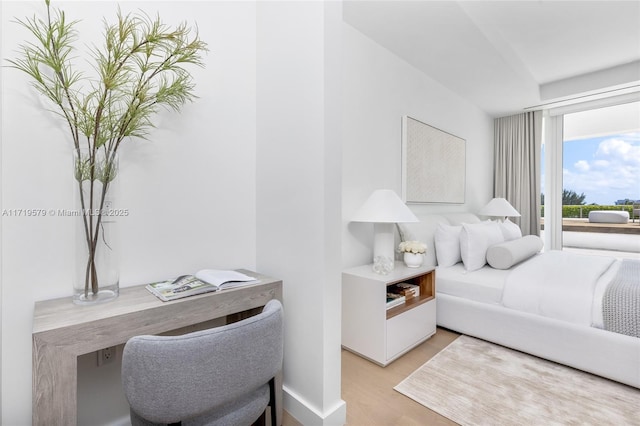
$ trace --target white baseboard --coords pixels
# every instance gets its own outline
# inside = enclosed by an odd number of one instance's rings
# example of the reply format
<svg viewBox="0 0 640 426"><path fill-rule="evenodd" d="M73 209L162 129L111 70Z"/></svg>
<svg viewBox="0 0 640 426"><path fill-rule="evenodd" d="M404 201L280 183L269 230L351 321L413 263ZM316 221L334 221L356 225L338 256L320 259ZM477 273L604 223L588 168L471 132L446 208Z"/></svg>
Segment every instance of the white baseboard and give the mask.
<svg viewBox="0 0 640 426"><path fill-rule="evenodd" d="M297 394L285 386L283 386L283 401L284 409L299 422L306 426L341 426L346 424L346 403L341 399L335 406L323 413L319 411Z"/></svg>

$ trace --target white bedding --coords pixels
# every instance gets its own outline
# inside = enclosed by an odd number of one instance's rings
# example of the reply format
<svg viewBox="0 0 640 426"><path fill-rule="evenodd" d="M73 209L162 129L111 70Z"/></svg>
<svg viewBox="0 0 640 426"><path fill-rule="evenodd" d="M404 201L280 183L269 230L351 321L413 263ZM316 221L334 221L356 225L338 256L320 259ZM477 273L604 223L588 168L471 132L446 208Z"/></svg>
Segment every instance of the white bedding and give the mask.
<svg viewBox="0 0 640 426"><path fill-rule="evenodd" d="M606 286L612 279L621 261L608 257L582 255L560 251L551 251L534 257L512 269L505 280L502 301L506 307L565 321L581 325L603 327L602 312L602 299Z"/></svg>
<svg viewBox="0 0 640 426"><path fill-rule="evenodd" d="M461 262L449 267L437 267L436 274L437 283L436 288L438 292L486 303L500 304L501 302L504 283L509 271L496 269L486 266L478 270L472 271L467 271Z"/></svg>
<svg viewBox="0 0 640 426"><path fill-rule="evenodd" d="M450 267L437 267L437 292L485 303L498 304L509 308L582 325L604 328L602 308L602 299L608 283L613 279L622 261L611 257L590 256L560 251L550 251L535 256L508 270L500 270L487 266L475 271L466 271L462 262Z"/></svg>

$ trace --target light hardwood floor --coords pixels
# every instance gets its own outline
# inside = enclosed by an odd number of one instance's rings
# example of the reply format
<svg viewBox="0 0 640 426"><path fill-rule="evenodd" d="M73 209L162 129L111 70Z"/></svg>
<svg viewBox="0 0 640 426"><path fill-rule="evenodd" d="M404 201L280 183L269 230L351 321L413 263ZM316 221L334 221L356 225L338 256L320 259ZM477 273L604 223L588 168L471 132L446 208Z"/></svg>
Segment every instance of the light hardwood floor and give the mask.
<svg viewBox="0 0 640 426"><path fill-rule="evenodd" d="M342 399L347 403L347 426L413 426L436 425L455 425L457 424L417 403L393 389L397 384L439 352L459 336L459 334L439 327L435 335L395 361L383 368L346 350L342 350ZM300 426L298 422L286 412L283 418L283 426Z"/></svg>

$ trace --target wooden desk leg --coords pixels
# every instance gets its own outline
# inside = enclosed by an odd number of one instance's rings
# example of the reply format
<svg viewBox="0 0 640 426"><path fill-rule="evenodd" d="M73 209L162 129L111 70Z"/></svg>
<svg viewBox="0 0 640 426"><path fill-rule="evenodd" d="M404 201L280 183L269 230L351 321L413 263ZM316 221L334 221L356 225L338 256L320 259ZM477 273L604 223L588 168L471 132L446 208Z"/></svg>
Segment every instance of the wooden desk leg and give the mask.
<svg viewBox="0 0 640 426"><path fill-rule="evenodd" d="M61 348L40 340L33 336L33 346L32 415L32 425L76 425L77 421L77 355L66 352Z"/></svg>

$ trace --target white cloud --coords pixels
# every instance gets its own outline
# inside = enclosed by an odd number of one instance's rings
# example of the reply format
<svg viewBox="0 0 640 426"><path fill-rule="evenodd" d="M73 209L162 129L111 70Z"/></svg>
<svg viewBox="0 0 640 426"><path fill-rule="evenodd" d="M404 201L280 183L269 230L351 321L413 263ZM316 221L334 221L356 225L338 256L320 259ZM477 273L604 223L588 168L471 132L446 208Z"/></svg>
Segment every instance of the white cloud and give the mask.
<svg viewBox="0 0 640 426"><path fill-rule="evenodd" d="M591 162L593 163L594 168L601 169L605 169L611 167L611 162L607 160L601 159Z"/></svg>
<svg viewBox="0 0 640 426"><path fill-rule="evenodd" d="M585 172L589 171L590 167L589 163L587 161L583 160L580 160L574 164L574 166L577 170L581 172Z"/></svg>
<svg viewBox="0 0 640 426"><path fill-rule="evenodd" d="M596 159L602 157L616 159L624 163L640 165L640 146L632 144L630 140L626 140L615 138L602 141L599 145L598 149L595 154Z"/></svg>
<svg viewBox="0 0 640 426"><path fill-rule="evenodd" d="M608 203L623 197L640 198L640 133L635 133L602 140L592 158L575 162L571 170L563 170L563 185L565 189L571 189L577 192L587 195L587 202ZM618 197L612 194L625 194Z"/></svg>

